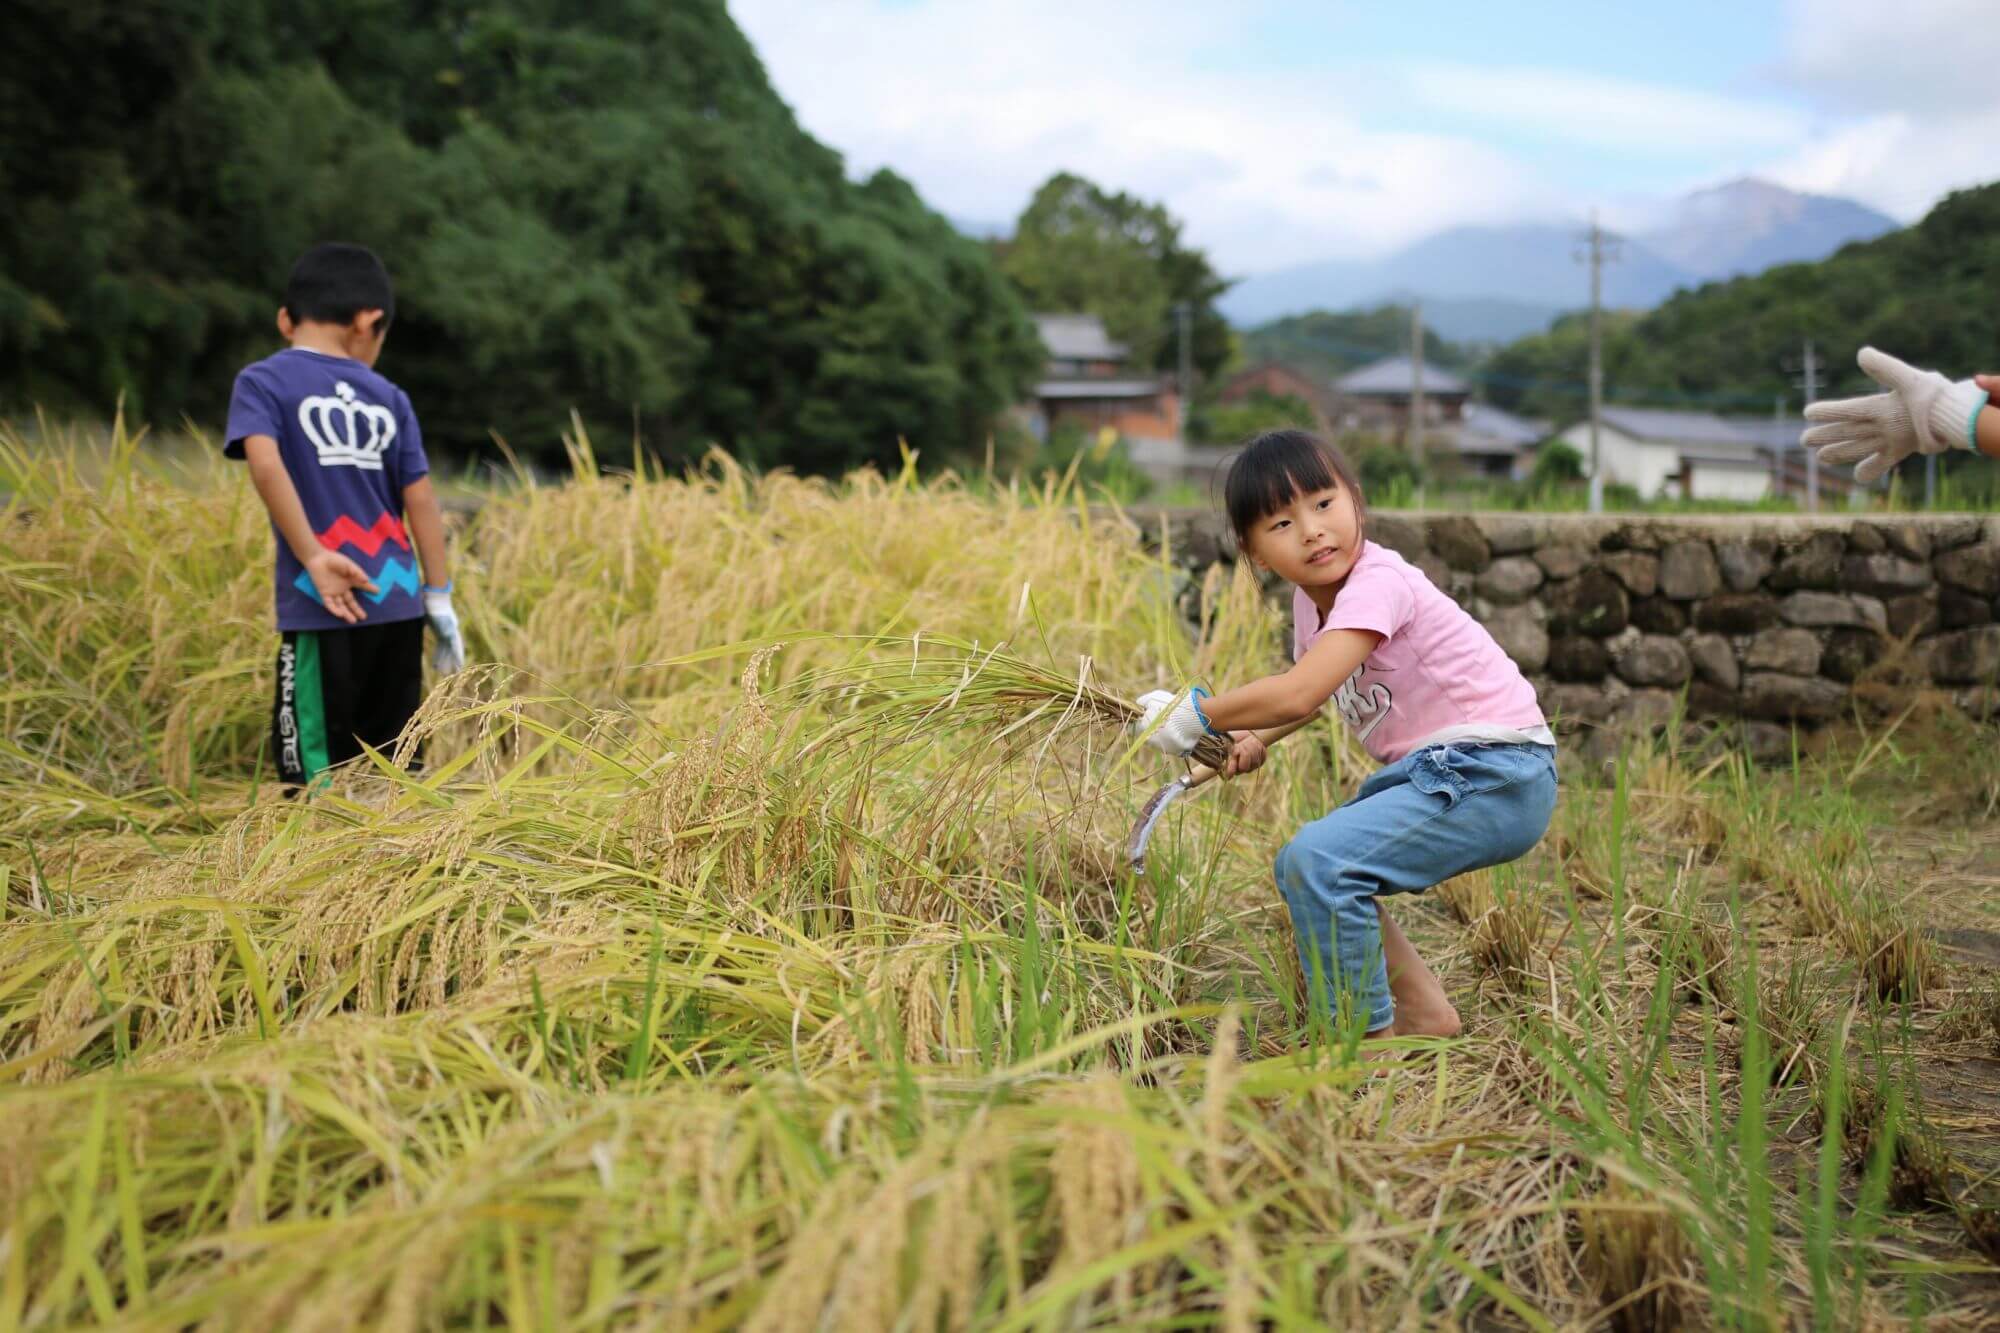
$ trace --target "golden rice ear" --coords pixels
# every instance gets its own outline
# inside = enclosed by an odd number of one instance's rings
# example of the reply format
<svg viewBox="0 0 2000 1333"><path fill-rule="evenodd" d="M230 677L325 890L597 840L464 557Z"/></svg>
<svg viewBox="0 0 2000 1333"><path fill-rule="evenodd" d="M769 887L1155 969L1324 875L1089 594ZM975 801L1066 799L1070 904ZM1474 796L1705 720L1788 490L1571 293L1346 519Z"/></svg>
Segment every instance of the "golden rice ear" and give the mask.
<svg viewBox="0 0 2000 1333"><path fill-rule="evenodd" d="M1922 709L1854 755L1810 749L1789 781L1650 741L1628 755L1624 802L1590 771L1567 783L1547 846L1513 866L1461 876L1414 903L1405 927L1471 1021L1468 1039L1390 1043L1408 1057L1377 1078L1317 1026L1271 853L1374 768L1349 730L1330 723L1175 819L1173 873L1133 878L1117 855L1135 805L1174 770L1120 729L1129 706L1080 664L1094 656L1135 687L1274 669L1285 624L1246 560L1191 579L1180 561L1143 553L1129 521L937 480L753 475L720 455L691 477L588 470L558 486L499 496L459 539L475 665L423 704L421 775L364 762L304 801L252 783L269 713L269 523L244 479L163 483L133 462L81 471L0 426L0 883L0 1302L38 1327L141 1321L399 1330L489 1324L953 1329L994 1324L1400 1327L1533 1321L1596 1329L1890 1323L1914 1270L1851 1245L1895 1207L1896 1254L1922 1265L2000 1249L1978 1118L1920 1102L2000 1033L2000 983L1925 931L1977 921L1978 896L1932 891L1978 868L1980 820L1990 821L2000 755L1985 733ZM1737 970L1750 946L1788 966ZM1977 1319L1976 1293L1932 1320Z"/></svg>

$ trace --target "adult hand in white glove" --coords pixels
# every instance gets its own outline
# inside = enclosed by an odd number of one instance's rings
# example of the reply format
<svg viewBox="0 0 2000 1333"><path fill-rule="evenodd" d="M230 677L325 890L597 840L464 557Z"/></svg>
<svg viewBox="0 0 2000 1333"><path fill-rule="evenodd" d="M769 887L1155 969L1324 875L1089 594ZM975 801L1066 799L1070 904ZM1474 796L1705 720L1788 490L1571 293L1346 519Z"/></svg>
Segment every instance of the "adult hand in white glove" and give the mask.
<svg viewBox="0 0 2000 1333"><path fill-rule="evenodd" d="M1854 476L1861 482L1873 482L1913 453L1938 454L1955 447L1975 449L1975 423L1980 409L1987 404L1987 391L1971 380L1952 382L1935 372L1920 370L1871 347L1863 347L1856 357L1861 368L1888 392L1862 397L1818 402L1805 407L1805 418L1816 424L1803 431L1801 444L1817 451L1819 461L1829 464L1857 463Z"/></svg>
<svg viewBox="0 0 2000 1333"><path fill-rule="evenodd" d="M1197 701L1209 693L1200 687L1184 693L1156 690L1140 696L1136 701L1142 711L1140 717L1132 723L1133 734L1145 734L1146 743L1173 757L1183 757L1191 753L1201 739L1210 729Z"/></svg>
<svg viewBox="0 0 2000 1333"><path fill-rule="evenodd" d="M425 586L422 593L425 615L435 640L431 660L434 670L445 675L455 673L465 666L465 648L461 630L451 599L451 584L441 588Z"/></svg>

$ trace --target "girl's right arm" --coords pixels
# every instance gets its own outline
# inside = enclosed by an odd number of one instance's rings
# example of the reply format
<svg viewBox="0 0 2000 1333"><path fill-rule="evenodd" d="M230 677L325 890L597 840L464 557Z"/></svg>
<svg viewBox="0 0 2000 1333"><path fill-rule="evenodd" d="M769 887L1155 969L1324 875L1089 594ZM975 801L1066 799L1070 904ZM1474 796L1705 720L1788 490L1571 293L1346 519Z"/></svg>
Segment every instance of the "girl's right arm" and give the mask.
<svg viewBox="0 0 2000 1333"><path fill-rule="evenodd" d="M1210 727L1217 731L1260 730L1302 720L1321 708L1380 644L1384 636L1375 631L1345 629L1323 632L1291 669L1200 701L1200 708Z"/></svg>

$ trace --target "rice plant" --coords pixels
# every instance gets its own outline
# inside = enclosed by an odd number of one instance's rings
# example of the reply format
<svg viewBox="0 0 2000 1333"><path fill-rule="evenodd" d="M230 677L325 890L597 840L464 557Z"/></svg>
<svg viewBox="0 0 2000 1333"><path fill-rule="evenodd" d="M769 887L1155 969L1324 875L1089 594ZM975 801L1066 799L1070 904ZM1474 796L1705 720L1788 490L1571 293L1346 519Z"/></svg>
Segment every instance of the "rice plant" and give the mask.
<svg viewBox="0 0 2000 1333"><path fill-rule="evenodd" d="M1918 718L1826 745L1777 775L1667 741L1634 743L1608 777L1569 765L1555 835L1530 856L1396 907L1466 1016L1467 1036L1367 1051L1311 1004L1269 865L1296 826L1350 795L1366 764L1328 727L1274 747L1265 770L1176 805L1141 877L1119 855L1137 806L1174 769L1127 734L1128 698L1157 685L1238 680L1279 664L1284 613L1241 571L1193 580L1062 480L1010 489L902 472L829 482L750 474L718 457L687 476L614 472L579 437L569 483L498 490L458 530L465 620L482 667L436 687L402 747L357 761L314 800L288 803L258 778L269 669L267 529L241 475L204 464L168 467L124 433L91 461L0 436L11 506L0 532L7 685L0 707L0 1325L12 1327L1471 1327L1877 1327L1907 1314L1974 1327L1999 1299L1975 1133L1923 1100L1967 1038L1935 1030L1920 1005L1994 984L1969 964L1869 964L1858 935L1975 902L1990 810L1927 815L1921 848L1901 819L1915 775L1945 765L1968 733Z"/></svg>
<svg viewBox="0 0 2000 1333"><path fill-rule="evenodd" d="M1470 924L1469 949L1480 965L1507 985L1519 988L1537 982L1539 947L1549 929L1550 918L1539 895L1497 882L1493 889L1493 904Z"/></svg>

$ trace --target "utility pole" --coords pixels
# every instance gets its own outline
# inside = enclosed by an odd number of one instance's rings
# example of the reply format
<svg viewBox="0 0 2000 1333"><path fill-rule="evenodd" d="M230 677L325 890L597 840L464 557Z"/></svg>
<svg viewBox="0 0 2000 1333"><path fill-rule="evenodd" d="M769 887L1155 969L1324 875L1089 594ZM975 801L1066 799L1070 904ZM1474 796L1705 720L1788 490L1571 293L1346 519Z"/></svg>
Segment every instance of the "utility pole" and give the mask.
<svg viewBox="0 0 2000 1333"><path fill-rule="evenodd" d="M1782 440L1785 433L1787 397L1781 393L1773 397L1774 440ZM1782 495L1786 493L1789 471L1788 466L1780 454L1774 475L1775 479L1774 484L1778 494ZM1787 447L1780 443L1779 450Z"/></svg>
<svg viewBox="0 0 2000 1333"><path fill-rule="evenodd" d="M1804 343L1802 368L1803 376L1803 403L1808 407L1816 401L1818 385L1818 367L1814 342L1808 338ZM1819 512L1819 471L1816 451L1806 450L1807 507L1809 512Z"/></svg>
<svg viewBox="0 0 2000 1333"><path fill-rule="evenodd" d="M1408 449L1420 475L1425 462L1424 445L1424 423L1425 405L1423 383L1423 358L1424 348L1421 315L1421 303L1413 297L1411 308L1411 343L1412 387Z"/></svg>
<svg viewBox="0 0 2000 1333"><path fill-rule="evenodd" d="M1181 301L1174 304L1178 335L1179 434L1184 444L1186 437L1186 424L1189 414L1192 388L1191 355L1191 308L1189 302Z"/></svg>
<svg viewBox="0 0 2000 1333"><path fill-rule="evenodd" d="M1617 259L1612 245L1598 224L1596 211L1592 210L1589 230L1584 238L1586 248L1577 255L1579 261L1588 263L1590 272L1589 349L1589 429L1590 475L1589 508L1592 514L1602 513L1604 486L1601 465L1600 438L1602 403L1601 319L1601 275L1604 262Z"/></svg>

